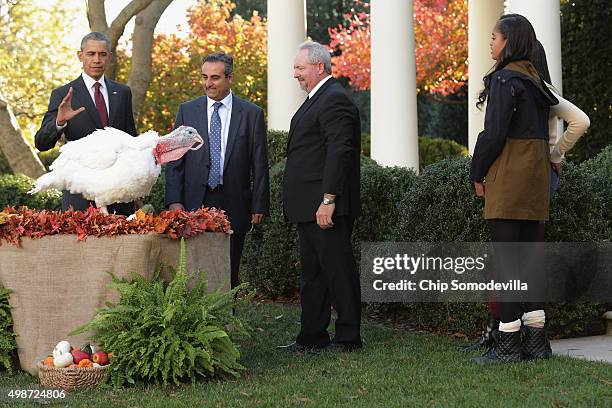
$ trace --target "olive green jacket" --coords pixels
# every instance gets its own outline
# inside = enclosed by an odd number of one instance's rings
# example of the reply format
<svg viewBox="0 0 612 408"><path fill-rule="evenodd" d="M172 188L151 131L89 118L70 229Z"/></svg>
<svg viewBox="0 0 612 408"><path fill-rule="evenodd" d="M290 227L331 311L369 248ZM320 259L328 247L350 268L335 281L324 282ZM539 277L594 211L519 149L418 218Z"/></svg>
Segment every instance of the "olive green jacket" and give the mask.
<svg viewBox="0 0 612 408"><path fill-rule="evenodd" d="M541 79L533 65L528 61L510 62L505 68L493 73L491 77L485 121L485 129L479 136L475 149L469 176L474 181L485 181L485 205L484 218L490 219L547 220L549 215L550 161L548 142L548 119L550 107L558 102Z"/></svg>

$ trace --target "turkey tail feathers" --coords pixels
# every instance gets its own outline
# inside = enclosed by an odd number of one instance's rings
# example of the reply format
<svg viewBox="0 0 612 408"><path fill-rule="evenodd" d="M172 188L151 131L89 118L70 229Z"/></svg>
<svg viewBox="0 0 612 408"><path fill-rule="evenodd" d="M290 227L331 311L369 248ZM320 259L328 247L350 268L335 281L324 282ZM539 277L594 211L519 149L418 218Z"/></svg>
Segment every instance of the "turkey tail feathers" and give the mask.
<svg viewBox="0 0 612 408"><path fill-rule="evenodd" d="M46 173L37 179L33 188L28 191L27 193L32 195L42 191L48 190L54 188L59 187L55 185L55 181L52 173Z"/></svg>

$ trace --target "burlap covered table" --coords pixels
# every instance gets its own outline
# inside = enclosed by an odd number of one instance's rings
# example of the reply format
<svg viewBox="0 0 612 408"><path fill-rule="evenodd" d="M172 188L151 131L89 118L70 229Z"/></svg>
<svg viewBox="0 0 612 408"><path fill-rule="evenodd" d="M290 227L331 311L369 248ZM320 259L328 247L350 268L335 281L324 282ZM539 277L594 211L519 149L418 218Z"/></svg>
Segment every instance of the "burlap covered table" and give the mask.
<svg viewBox="0 0 612 408"><path fill-rule="evenodd" d="M97 307L103 307L107 301L117 302L119 298L117 291L107 288L110 281L109 271L119 277L129 277L134 273L147 277L152 276L159 262L177 267L179 252L179 242L157 234L149 234L98 238L88 237L86 242L78 242L75 235L56 235L34 240L23 238L21 248L5 244L0 247L0 283L12 291L10 297L17 347L21 368L37 376L36 362L51 352L56 343L61 340L67 340L74 345L80 345L86 342L87 334L72 337L66 336L74 328L91 320ZM230 289L229 235L222 233L205 233L186 240L186 263L188 272L205 272L210 291L219 287Z"/></svg>

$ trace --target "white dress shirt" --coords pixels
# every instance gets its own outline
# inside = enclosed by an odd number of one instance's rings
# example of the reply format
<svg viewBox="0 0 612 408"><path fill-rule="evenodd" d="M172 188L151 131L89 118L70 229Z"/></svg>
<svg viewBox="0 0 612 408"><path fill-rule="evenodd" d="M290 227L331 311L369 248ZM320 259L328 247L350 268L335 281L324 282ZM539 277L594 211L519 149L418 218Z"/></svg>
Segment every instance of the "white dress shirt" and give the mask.
<svg viewBox="0 0 612 408"><path fill-rule="evenodd" d="M220 183L223 184L223 165L225 157L226 148L229 132L229 126L231 118L232 105L233 99L231 90L228 95L220 101L222 105L220 106L218 111L221 121L221 160L220 179ZM208 131L210 135L210 127L212 115L214 108L213 106L216 101L207 97L207 115Z"/></svg>
<svg viewBox="0 0 612 408"><path fill-rule="evenodd" d="M107 112L109 115L109 103L108 90L105 83L104 79L104 75L97 81L85 73L82 74L85 85L88 90L93 102L95 107L95 83L98 82L100 83L100 90L104 98Z"/></svg>
<svg viewBox="0 0 612 408"><path fill-rule="evenodd" d="M310 99L314 96L317 91L322 87L324 83L328 81L333 76L329 75L328 76L324 78L309 92L308 97Z"/></svg>

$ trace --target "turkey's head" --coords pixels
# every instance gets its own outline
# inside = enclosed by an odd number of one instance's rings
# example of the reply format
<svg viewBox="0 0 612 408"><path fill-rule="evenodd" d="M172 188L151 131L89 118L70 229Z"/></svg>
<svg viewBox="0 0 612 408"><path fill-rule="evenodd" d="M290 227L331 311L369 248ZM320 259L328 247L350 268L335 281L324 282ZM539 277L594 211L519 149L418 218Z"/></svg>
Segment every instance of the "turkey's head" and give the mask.
<svg viewBox="0 0 612 408"><path fill-rule="evenodd" d="M189 150L196 150L203 146L203 139L194 128L186 126L180 126L169 134L161 137L157 141L157 143L153 150L156 162L160 165L182 158Z"/></svg>

